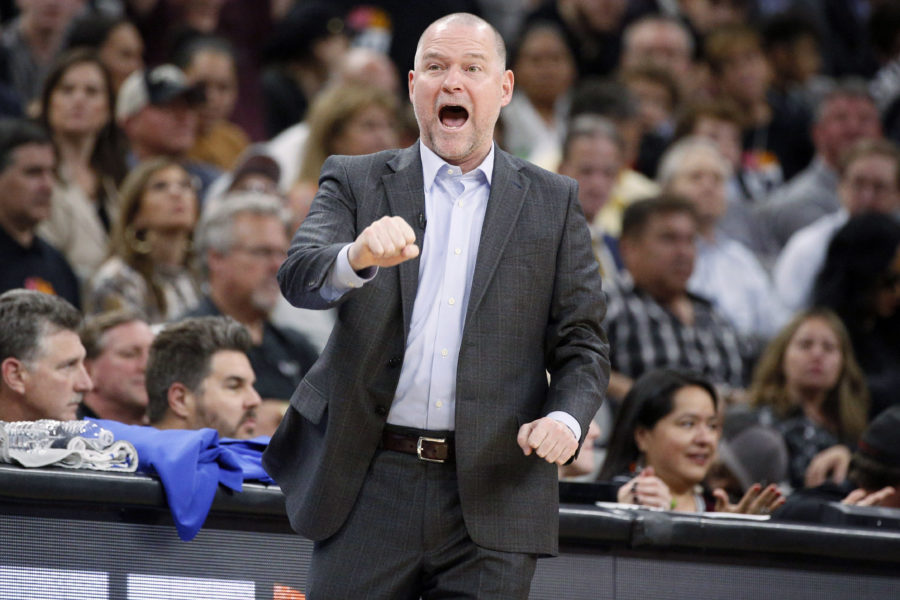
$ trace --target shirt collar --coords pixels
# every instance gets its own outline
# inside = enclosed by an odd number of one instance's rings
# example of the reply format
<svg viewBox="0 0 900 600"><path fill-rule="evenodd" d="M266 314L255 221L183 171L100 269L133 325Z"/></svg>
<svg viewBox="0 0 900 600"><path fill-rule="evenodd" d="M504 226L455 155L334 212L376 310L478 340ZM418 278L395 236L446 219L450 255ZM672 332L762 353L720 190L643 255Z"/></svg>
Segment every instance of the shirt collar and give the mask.
<svg viewBox="0 0 900 600"><path fill-rule="evenodd" d="M423 167L423 179L426 189L430 189L434 182L439 170L444 166L451 167L448 163L420 141L420 154ZM494 144L492 144L489 152L485 159L471 172L473 173L480 170L484 175L488 185L491 185L494 162Z"/></svg>

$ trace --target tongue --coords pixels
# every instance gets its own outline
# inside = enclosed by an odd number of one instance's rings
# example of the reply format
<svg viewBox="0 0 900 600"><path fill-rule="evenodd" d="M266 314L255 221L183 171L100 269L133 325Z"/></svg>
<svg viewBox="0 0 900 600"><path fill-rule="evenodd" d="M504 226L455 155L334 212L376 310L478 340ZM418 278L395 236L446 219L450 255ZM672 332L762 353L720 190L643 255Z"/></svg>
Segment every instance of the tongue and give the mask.
<svg viewBox="0 0 900 600"><path fill-rule="evenodd" d="M464 108L446 107L441 112L441 121L446 127L453 128L458 128L465 124L468 115Z"/></svg>

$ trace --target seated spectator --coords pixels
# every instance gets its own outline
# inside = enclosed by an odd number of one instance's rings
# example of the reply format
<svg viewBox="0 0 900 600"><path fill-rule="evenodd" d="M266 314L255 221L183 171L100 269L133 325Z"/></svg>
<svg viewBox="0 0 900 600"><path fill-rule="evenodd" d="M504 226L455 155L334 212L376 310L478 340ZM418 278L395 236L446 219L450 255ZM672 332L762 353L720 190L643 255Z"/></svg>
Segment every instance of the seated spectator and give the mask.
<svg viewBox="0 0 900 600"><path fill-rule="evenodd" d="M183 162L184 168L200 181L199 198L203 198L207 189L221 173L219 169L207 163L186 160L186 155L195 144L198 125L198 109L204 103L205 95L202 86L189 84L183 72L172 64L159 66L147 71L136 71L127 78L119 90L116 106L116 120L128 138L132 151L131 164L135 165L150 158L161 157Z"/></svg>
<svg viewBox="0 0 900 600"><path fill-rule="evenodd" d="M597 222L597 215L609 201L612 190L623 164L623 140L612 122L602 117L587 114L574 118L570 124L563 146L562 160L558 168L559 173L574 178L578 183L579 201L590 229L593 247L603 275L610 277L621 271L624 267L619 253L617 240L601 229Z"/></svg>
<svg viewBox="0 0 900 600"><path fill-rule="evenodd" d="M604 323L610 342L612 372L609 389L612 398L621 400L630 388L633 379L654 368L687 368L701 373L717 385L738 390L744 386L744 366L739 335L726 319L717 312L709 301L690 292L687 284L693 272L696 251L697 217L693 205L678 197L662 196L636 202L626 209L623 221L620 248L627 273L617 280L608 281L608 308Z"/></svg>
<svg viewBox="0 0 900 600"><path fill-rule="evenodd" d="M92 12L73 21L69 27L65 44L67 49L86 48L94 50L109 73L113 91L117 92L126 78L132 73L144 68L143 56L144 44L140 33L132 22L121 16L114 16L96 12Z"/></svg>
<svg viewBox="0 0 900 600"><path fill-rule="evenodd" d="M36 2L26 1L16 5L20 12L14 20L4 24L0 44L7 55L8 82L16 92L26 110L26 114L33 114L26 108L39 97L43 82L50 64L63 43L67 26L74 15L82 6L80 2L69 1L61 2Z"/></svg>
<svg viewBox="0 0 900 600"><path fill-rule="evenodd" d="M774 268L773 277L776 290L782 301L789 310L797 311L810 305L815 277L819 272L824 261L829 242L837 230L845 224L850 217L865 213L892 214L900 210L900 152L892 143L882 140L861 140L843 156L838 190L842 206L841 210L822 217L795 233L779 256Z"/></svg>
<svg viewBox="0 0 900 600"><path fill-rule="evenodd" d="M193 146L187 153L187 159L212 165L226 172L234 167L238 158L250 143L249 137L241 128L230 121L238 96L238 77L234 50L225 39L214 37L198 37L186 43L177 56L176 63L184 72L190 84L203 86L206 100L199 106L197 136Z"/></svg>
<svg viewBox="0 0 900 600"><path fill-rule="evenodd" d="M396 96L399 84L399 77L395 65L385 53L362 47L353 47L343 55L331 85L357 84L369 88L377 88ZM277 161L281 169L279 184L281 190L286 192L296 182L303 158L304 147L309 133L309 119L304 120L293 124L266 143L266 152Z"/></svg>
<svg viewBox="0 0 900 600"><path fill-rule="evenodd" d="M111 239L112 254L88 283L85 295L88 313L97 313L120 309L129 309L145 314L151 324L161 323L183 314L197 305L200 297L199 288L190 266L192 236L198 213L195 182L187 171L177 163L168 159L158 158L143 163L128 175L122 187L120 217L114 227Z"/></svg>
<svg viewBox="0 0 900 600"><path fill-rule="evenodd" d="M623 28L630 20L646 11L641 2L630 2L626 0L610 0L602 2L577 0L560 2L556 1L534 3L535 8L525 17L525 24L534 21L549 21L557 23L562 27L577 63L579 77L610 76L618 66L621 49Z"/></svg>
<svg viewBox="0 0 900 600"><path fill-rule="evenodd" d="M711 66L713 77L722 95L737 103L745 119L743 135L744 162L746 167L748 190L755 200L765 199L772 191L807 166L813 154L808 132L810 115L803 106L781 101L768 93L772 77L762 49L760 35L754 28L746 25L732 25L711 31L705 41L706 56Z"/></svg>
<svg viewBox="0 0 900 600"><path fill-rule="evenodd" d="M838 191L839 176L838 169L840 158L859 140L881 138L881 125L877 109L864 80L846 80L830 91L823 99L815 111L811 134L816 153L812 162L789 182L775 192L769 200L759 206L761 223L770 231L774 252L780 251L795 232L823 216L837 212L841 206Z"/></svg>
<svg viewBox="0 0 900 600"><path fill-rule="evenodd" d="M748 350L753 356L784 324L790 316L776 297L771 280L752 252L720 231L718 226L726 211L726 183L731 175L730 165L712 142L698 137L689 137L681 140L671 147L662 158L658 181L665 192L681 196L693 203L698 221L697 251L692 275L688 283L689 290L711 301L715 309L727 318L753 350Z"/></svg>
<svg viewBox="0 0 900 600"><path fill-rule="evenodd" d="M114 94L106 71L99 59L90 50L78 49L60 56L49 72L41 99L41 121L52 136L59 160L51 216L39 228L40 235L62 252L73 267L82 282L89 278L108 255L109 231L118 216L119 202L117 190L127 172L126 158L127 142L113 120Z"/></svg>
<svg viewBox="0 0 900 600"><path fill-rule="evenodd" d="M892 406L874 419L862 434L857 447L851 458L847 478L841 485L828 481L817 487L793 493L786 504L773 516L777 519L803 521L822 522L822 510L828 502L841 502L849 505L882 507L900 509L900 447L897 443L897 435L900 430L900 406Z"/></svg>
<svg viewBox="0 0 900 600"><path fill-rule="evenodd" d="M276 275L289 247L286 215L279 198L251 192L245 192L226 197L216 209L206 214L198 227L196 242L199 262L205 274L208 294L188 316L227 315L244 325L250 333L252 345L247 354L256 377L255 388L264 401L259 412L258 434L272 435L291 396L302 378L318 357L318 352L299 331L275 325L270 319L270 314L282 297Z"/></svg>
<svg viewBox="0 0 900 600"><path fill-rule="evenodd" d="M620 171L609 200L598 214L596 221L609 235L617 236L621 230L623 212L628 205L637 200L649 198L657 195L659 191L657 184L633 168L638 158L642 131L637 111L638 100L622 83L600 80L588 80L582 82L574 92L570 112L570 120L582 114L590 114L607 118L614 123L623 141L623 167Z"/></svg>
<svg viewBox="0 0 900 600"><path fill-rule="evenodd" d="M750 10L757 5L746 0L718 0L714 2L708 1L679 1L674 7L670 7L667 12L674 15L683 20L686 26L697 35L705 38L709 34L718 28L738 24L747 23L750 19Z"/></svg>
<svg viewBox="0 0 900 600"><path fill-rule="evenodd" d="M107 419L131 425L146 425L147 395L145 381L145 372L149 351L154 335L146 321L136 313L122 310L108 313L86 319L79 335L86 351L85 366L93 384L93 389L85 394L78 414L79 418L87 417Z"/></svg>
<svg viewBox="0 0 900 600"><path fill-rule="evenodd" d="M758 362L749 393L750 405L759 410L759 419L763 424L772 426L783 435L789 452L789 481L794 488L819 485L827 479L843 480L850 453L847 445L855 444L865 425L869 399L864 379L855 358L846 329L834 313L826 309L813 309L799 314L771 341Z"/></svg>
<svg viewBox="0 0 900 600"><path fill-rule="evenodd" d="M151 425L161 429L196 429L208 427L214 429L223 437L249 439L256 436L256 411L261 401L253 386L255 379L254 373L246 354L251 349L251 340L247 329L229 317L196 317L169 325L158 334L151 346L146 375L148 398L148 417Z"/></svg>
<svg viewBox="0 0 900 600"><path fill-rule="evenodd" d="M516 84L512 99L500 114L504 133L503 146L509 152L539 165L551 164L560 154L568 112L571 90L577 74L574 58L560 27L552 22L542 21L532 21L525 26L513 48L509 63L516 75Z"/></svg>
<svg viewBox="0 0 900 600"><path fill-rule="evenodd" d="M627 26L623 33L620 68L623 71L650 66L669 72L681 87L680 92L688 95L695 91L692 59L695 45L690 29L679 19L661 15L653 14L642 17Z"/></svg>
<svg viewBox="0 0 900 600"><path fill-rule="evenodd" d="M83 395L91 390L91 382L84 364L85 352L77 333L82 316L71 304L61 298L35 291L22 289L8 291L0 295L0 421L28 421L41 419L74 420Z"/></svg>
<svg viewBox="0 0 900 600"><path fill-rule="evenodd" d="M641 125L642 135L639 152L635 165L638 171L651 178L656 177L661 156L672 140L674 132L674 115L680 110L681 100L679 84L671 73L653 65L646 65L632 68L621 72L619 78L638 101L638 114Z"/></svg>
<svg viewBox="0 0 900 600"><path fill-rule="evenodd" d="M626 396L618 413L599 479L609 481L619 478L626 479L617 494L617 502L684 512L700 512L709 511L765 514L781 505L785 501L773 483L764 488L755 484L737 504L732 504L724 490L720 488L710 492L703 484L715 460L720 434L720 418L716 393L710 382L696 375L671 369L650 370L640 377Z"/></svg>
<svg viewBox="0 0 900 600"><path fill-rule="evenodd" d="M317 189L321 169L327 157L333 154L360 155L398 147L397 101L395 95L380 89L353 84L331 86L317 97L308 114L309 133L305 141L298 176L288 192L289 201L293 207L304 206L306 210L295 208L295 212L307 212Z"/></svg>
<svg viewBox="0 0 900 600"><path fill-rule="evenodd" d="M690 136L705 138L713 142L731 166L732 175L726 183L727 195L727 210L718 227L731 238L743 244L763 260L770 251L768 231L763 230L759 224L759 219L754 212L754 202L748 190L745 169L742 159L742 130L743 118L737 105L726 99L692 101L684 107L678 118L674 136L675 140ZM774 258L764 263L768 269Z"/></svg>
<svg viewBox="0 0 900 600"><path fill-rule="evenodd" d="M813 294L815 305L828 307L835 311L847 327L855 354L865 375L872 401L870 418L890 405L900 403L897 392L900 387L900 290L900 223L889 216L878 214L866 214L852 218L836 233L829 246L824 263L817 279Z"/></svg>
<svg viewBox="0 0 900 600"><path fill-rule="evenodd" d="M63 255L37 235L38 224L50 217L54 170L56 165L55 153L49 134L39 126L23 120L1 120L0 125L0 227L0 292L16 288L26 288L59 295L77 307L81 305L78 279Z"/></svg>
<svg viewBox="0 0 900 600"><path fill-rule="evenodd" d="M275 195L279 195L279 184L281 173L279 164L270 156L265 153L261 145L252 145L242 154L231 174L231 180L227 187L227 193L245 191L251 191Z"/></svg>

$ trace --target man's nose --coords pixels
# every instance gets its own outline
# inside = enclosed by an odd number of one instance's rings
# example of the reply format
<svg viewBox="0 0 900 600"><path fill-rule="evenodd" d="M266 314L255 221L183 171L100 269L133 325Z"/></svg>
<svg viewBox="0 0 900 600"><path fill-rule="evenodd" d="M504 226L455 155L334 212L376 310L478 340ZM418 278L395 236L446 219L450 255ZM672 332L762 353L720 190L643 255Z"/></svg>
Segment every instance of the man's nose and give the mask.
<svg viewBox="0 0 900 600"><path fill-rule="evenodd" d="M93 383L83 363L79 368L79 372L75 382L74 388L76 392L83 393L90 392L93 388Z"/></svg>
<svg viewBox="0 0 900 600"><path fill-rule="evenodd" d="M262 400L259 394L256 389L251 387L247 396L245 400L245 407L248 409L257 407L261 404Z"/></svg>
<svg viewBox="0 0 900 600"><path fill-rule="evenodd" d="M453 66L448 69L442 83L443 88L448 91L457 91L461 89L461 68Z"/></svg>

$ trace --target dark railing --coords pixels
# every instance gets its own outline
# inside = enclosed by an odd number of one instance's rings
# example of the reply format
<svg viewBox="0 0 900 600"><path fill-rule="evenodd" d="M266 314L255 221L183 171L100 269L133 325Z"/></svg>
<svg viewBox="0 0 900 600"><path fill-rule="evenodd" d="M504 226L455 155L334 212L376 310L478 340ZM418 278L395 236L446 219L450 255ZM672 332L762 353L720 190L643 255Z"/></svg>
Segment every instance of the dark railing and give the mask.
<svg viewBox="0 0 900 600"><path fill-rule="evenodd" d="M313 544L291 532L284 513L283 497L278 487L247 483L242 494L219 490L204 528L191 543L178 540L159 482L153 477L55 469L27 469L0 464L0 598L174 600L179 598L230 600L300 598ZM615 505L563 504L560 510L560 557L539 561L531 598L601 600L606 598L747 599L900 598L900 531L890 513L835 507L835 522L868 520L873 527L836 525L816 526L754 518L735 518L630 509Z"/></svg>

